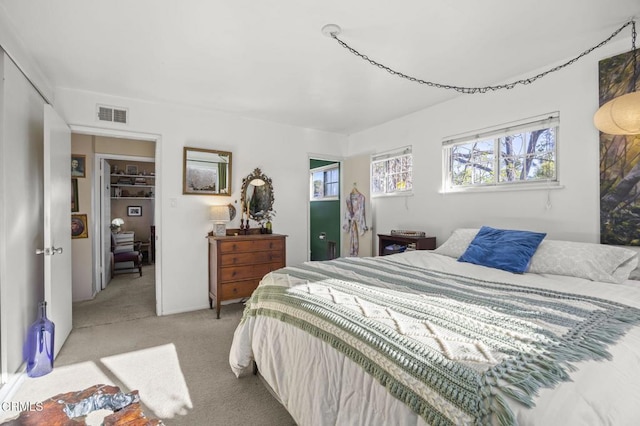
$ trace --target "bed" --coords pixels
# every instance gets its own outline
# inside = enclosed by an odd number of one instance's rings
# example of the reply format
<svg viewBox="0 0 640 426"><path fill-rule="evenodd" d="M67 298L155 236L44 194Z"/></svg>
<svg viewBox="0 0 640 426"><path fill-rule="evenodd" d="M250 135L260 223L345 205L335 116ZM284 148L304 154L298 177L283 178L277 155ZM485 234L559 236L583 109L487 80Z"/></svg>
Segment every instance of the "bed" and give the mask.
<svg viewBox="0 0 640 426"><path fill-rule="evenodd" d="M266 275L248 302L234 337L229 358L232 371L239 377L251 373L255 362L266 384L299 425L550 425L632 425L640 419L640 281L630 280L638 263L637 251L595 244L547 240L543 236L530 251L523 274L476 262L459 260L476 247L480 229L459 229L436 251L411 251L382 257L348 258L290 266ZM512 243L511 252L522 251L525 244L513 237L497 241L501 247Z"/></svg>

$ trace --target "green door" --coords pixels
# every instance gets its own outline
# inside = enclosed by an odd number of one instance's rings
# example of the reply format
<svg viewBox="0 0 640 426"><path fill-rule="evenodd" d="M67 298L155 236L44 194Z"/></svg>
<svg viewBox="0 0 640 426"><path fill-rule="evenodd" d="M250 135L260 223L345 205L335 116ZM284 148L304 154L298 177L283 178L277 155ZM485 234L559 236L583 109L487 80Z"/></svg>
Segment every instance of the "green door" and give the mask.
<svg viewBox="0 0 640 426"><path fill-rule="evenodd" d="M340 186L339 177L340 166L338 162L310 159L310 174L314 188L313 194L310 203L310 239L311 261L317 261L326 260L340 256L340 203L339 190Z"/></svg>

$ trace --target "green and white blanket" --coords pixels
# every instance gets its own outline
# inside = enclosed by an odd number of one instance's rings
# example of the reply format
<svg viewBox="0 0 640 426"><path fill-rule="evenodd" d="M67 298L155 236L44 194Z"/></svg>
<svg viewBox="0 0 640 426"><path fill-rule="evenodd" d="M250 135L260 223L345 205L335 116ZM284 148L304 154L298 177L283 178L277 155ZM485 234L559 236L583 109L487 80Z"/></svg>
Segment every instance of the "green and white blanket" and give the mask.
<svg viewBox="0 0 640 426"><path fill-rule="evenodd" d="M609 358L607 346L615 342L631 327L640 323L640 309L603 299L499 282L491 282L413 266L401 266L384 258L342 258L327 262L310 262L271 273L285 276L290 285L260 285L247 304L243 320L255 316L276 318L299 328L324 341L359 365L398 399L402 401L430 425L479 424L514 425L513 404L532 406L538 390L569 379L575 362L585 360L601 360Z"/></svg>

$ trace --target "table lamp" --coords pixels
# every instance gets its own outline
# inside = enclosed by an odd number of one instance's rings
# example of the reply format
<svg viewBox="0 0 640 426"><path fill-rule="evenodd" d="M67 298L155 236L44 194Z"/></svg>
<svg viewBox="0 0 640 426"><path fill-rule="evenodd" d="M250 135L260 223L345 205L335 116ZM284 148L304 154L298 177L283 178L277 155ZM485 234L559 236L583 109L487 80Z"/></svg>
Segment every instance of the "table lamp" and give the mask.
<svg viewBox="0 0 640 426"><path fill-rule="evenodd" d="M213 235L218 236L226 236L226 222L230 221L230 216L229 207L226 205L214 205L210 207L210 218L214 223Z"/></svg>
<svg viewBox="0 0 640 426"><path fill-rule="evenodd" d="M123 219L121 218L116 218L112 220L111 224L111 228L114 232L119 233L121 230L121 226L125 223Z"/></svg>

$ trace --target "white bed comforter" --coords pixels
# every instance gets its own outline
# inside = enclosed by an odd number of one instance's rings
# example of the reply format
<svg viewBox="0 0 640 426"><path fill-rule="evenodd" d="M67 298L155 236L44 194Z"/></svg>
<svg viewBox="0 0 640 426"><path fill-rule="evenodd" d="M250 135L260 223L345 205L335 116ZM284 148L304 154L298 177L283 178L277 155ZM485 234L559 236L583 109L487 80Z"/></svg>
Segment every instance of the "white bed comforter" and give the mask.
<svg viewBox="0 0 640 426"><path fill-rule="evenodd" d="M293 326L268 317L249 317L235 332L229 359L232 370L239 377L252 371L252 360L256 361L262 376L299 425L424 425L425 421L392 395L358 365L326 343ZM519 425L640 425L640 326L635 326L615 344L608 348L612 356L612 361L587 361L574 364L578 370L571 373L571 381L563 382L551 389L541 389L535 400L536 407L529 408L519 405L512 407ZM572 277L530 274L517 275L499 270L458 262L452 258L425 251L414 251L388 257L399 263L489 280L597 297L640 308L640 282L628 281L623 284L600 283ZM266 276L260 285L294 286L301 282L277 271Z"/></svg>

